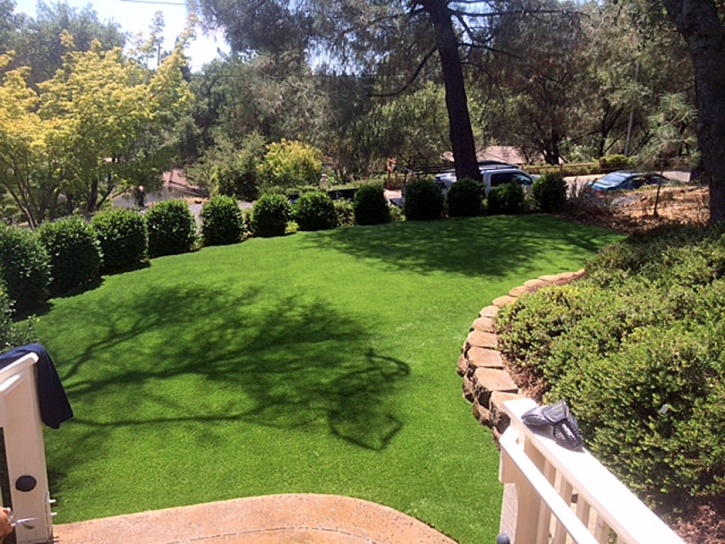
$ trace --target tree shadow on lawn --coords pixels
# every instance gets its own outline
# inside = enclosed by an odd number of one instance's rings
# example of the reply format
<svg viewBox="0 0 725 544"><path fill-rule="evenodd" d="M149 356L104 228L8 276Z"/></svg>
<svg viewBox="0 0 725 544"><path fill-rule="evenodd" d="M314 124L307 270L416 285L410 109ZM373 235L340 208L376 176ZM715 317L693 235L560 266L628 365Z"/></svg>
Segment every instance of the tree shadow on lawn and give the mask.
<svg viewBox="0 0 725 544"><path fill-rule="evenodd" d="M108 310L101 302L84 306L84 320L96 340L69 359L55 361L76 415L66 428L69 436L59 444L53 462L68 472L68 464L91 460L77 451L93 451L93 457L102 456L108 438L117 428L132 427L153 433L164 433L168 425L191 423L203 444L231 439L213 423L236 422L287 429L298 428L329 433L349 443L374 451L382 451L405 425L395 405L395 394L411 371L405 362L376 353L371 346L372 335L363 324L318 300L297 296L269 299L272 289L250 290L239 296L224 290L169 286L137 292L131 303ZM56 493L63 484L56 482Z"/></svg>
<svg viewBox="0 0 725 544"><path fill-rule="evenodd" d="M307 236L308 244L346 252L359 258L374 259L402 270L424 273L443 271L468 275L485 273L491 276L503 276L514 270L525 272L541 254L547 252L564 257L577 257L586 252L592 252L615 239L613 234L603 230L584 226L548 215L522 215L518 216L496 216L396 223L366 227L345 228L326 232L327 236Z"/></svg>

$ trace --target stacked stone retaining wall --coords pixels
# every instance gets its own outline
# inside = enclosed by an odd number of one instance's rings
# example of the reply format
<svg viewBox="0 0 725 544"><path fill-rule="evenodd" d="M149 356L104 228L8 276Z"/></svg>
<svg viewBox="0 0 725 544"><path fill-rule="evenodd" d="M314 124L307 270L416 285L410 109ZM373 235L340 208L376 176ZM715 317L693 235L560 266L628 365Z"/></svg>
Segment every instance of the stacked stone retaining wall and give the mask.
<svg viewBox="0 0 725 544"><path fill-rule="evenodd" d="M483 308L472 325L458 361L457 370L463 381L463 396L472 403L472 413L481 424L491 428L496 441L510 424L509 417L502 411L502 403L508 400L524 397L506 369L502 356L498 349L498 338L493 320L500 307L513 302L524 293L533 293L546 286L564 285L582 277L585 272L583 269L576 272L567 272L555 275L548 275L527 281L521 286L513 288L508 294L495 299L490 306Z"/></svg>

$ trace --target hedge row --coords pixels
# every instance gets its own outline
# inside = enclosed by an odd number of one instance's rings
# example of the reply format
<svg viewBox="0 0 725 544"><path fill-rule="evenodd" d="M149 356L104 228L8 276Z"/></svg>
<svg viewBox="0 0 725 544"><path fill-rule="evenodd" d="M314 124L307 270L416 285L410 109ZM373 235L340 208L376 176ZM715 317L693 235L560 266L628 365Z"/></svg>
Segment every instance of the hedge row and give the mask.
<svg viewBox="0 0 725 544"><path fill-rule="evenodd" d="M666 514L688 504L692 495L721 501L725 494L725 348L725 228L707 230L690 227L667 227L630 237L626 241L607 247L587 268L587 278L569 286L542 290L501 310L497 319L503 353L519 367L545 383L543 400L548 403L564 398L571 406L590 450L646 501Z"/></svg>
<svg viewBox="0 0 725 544"><path fill-rule="evenodd" d="M96 280L100 275L122 272L142 265L150 258L190 252L200 243L206 246L237 243L249 234L262 237L284 235L293 220L299 230L322 230L350 224L373 225L401 219L401 211L388 205L382 185L366 185L357 190L353 203L333 202L327 193L318 191L304 192L293 206L283 194L268 194L258 200L247 221L234 198L216 195L202 209L200 238L194 217L185 201L179 200L164 201L151 207L144 216L132 210L114 209L95 216L90 224L79 218L69 218L42 225L35 234L18 228L2 227L0 234L0 263L8 297L14 301L17 316L24 316L40 309L50 296L58 296ZM433 180L421 180L408 185L405 200L405 214L408 220L430 220L442 217L446 206L450 216L469 216L483 213L483 191L480 183L466 179L451 186L446 200ZM520 213L524 207L524 191L519 185L505 185L490 190L487 201L489 213ZM537 181L543 189L535 192L543 210L554 211L551 187L560 188L561 179L556 183L544 183L546 176Z"/></svg>
<svg viewBox="0 0 725 544"><path fill-rule="evenodd" d="M390 221L391 215L381 187L361 190L354 203L334 203L326 192L305 192L293 207L283 195L268 195L259 199L247 221L234 198L216 195L202 208L200 236L197 236L196 221L186 201L170 200L156 204L144 215L129 209L115 209L97 214L90 223L78 218L68 218L44 224L34 232L0 224L0 278L3 282L0 303L7 297L7 306L0 305L0 317L12 308L15 318L24 317L40 310L51 296L61 295L98 279L100 275L123 272L143 265L150 258L189 252L200 244L207 246L237 243L249 233L258 236L278 236L285 233L291 220L297 221L301 230L329 229L343 225Z"/></svg>
<svg viewBox="0 0 725 544"><path fill-rule="evenodd" d="M485 195L483 183L470 179L464 179L455 183L449 188L445 197L436 183L429 179L416 180L406 186L404 205L405 216L409 220L430 220L442 218L446 211L449 217L466 217L487 214L491 215L504 214L520 214L533 209L545 213L563 212L567 204L567 184L559 173L550 173L540 177L533 183L531 195L527 195L523 186L517 183L509 183L491 188Z"/></svg>

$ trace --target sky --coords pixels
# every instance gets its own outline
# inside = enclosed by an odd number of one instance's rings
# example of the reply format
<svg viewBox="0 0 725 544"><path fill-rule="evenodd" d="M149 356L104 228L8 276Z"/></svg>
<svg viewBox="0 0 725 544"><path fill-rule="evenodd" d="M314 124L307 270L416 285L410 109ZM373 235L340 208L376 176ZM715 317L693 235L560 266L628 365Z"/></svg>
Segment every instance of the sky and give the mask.
<svg viewBox="0 0 725 544"><path fill-rule="evenodd" d="M164 36L164 48L171 49L177 36L181 33L185 25L187 11L183 0L64 0L68 5L80 9L90 4L98 15L99 20L103 22L111 20L119 24L122 31L134 34L138 32L147 33L155 11L161 11L164 16L165 25ZM192 71L198 71L206 63L217 57L217 48L228 52L228 48L225 43L221 34L217 36L204 36L200 29L196 31L198 35L187 50L187 54ZM37 0L16 0L16 13L23 12L35 18ZM58 0L46 0L46 4L53 4Z"/></svg>

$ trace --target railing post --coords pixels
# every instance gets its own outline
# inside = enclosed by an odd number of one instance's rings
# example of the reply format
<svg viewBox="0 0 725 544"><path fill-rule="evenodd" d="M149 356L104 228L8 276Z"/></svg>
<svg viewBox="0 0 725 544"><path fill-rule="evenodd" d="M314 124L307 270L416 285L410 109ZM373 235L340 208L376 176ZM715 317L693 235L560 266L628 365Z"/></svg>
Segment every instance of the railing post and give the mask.
<svg viewBox="0 0 725 544"><path fill-rule="evenodd" d="M540 496L529 481L518 468L506 451L501 449L499 480L505 485L505 494L501 517L501 530L509 532L513 542L521 542L534 544L538 542L537 534L539 527L539 518L542 508L542 502ZM513 526L508 526L513 522Z"/></svg>
<svg viewBox="0 0 725 544"><path fill-rule="evenodd" d="M36 386L35 364L38 359L37 355L31 353L10 364L0 372L0 425L3 429L13 511L16 519L36 518L31 521L16 527L17 544L33 544L46 543L52 541L52 525L46 463L38 397Z"/></svg>

